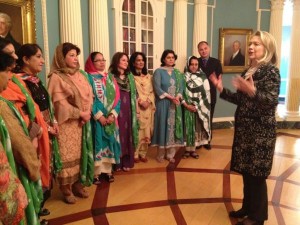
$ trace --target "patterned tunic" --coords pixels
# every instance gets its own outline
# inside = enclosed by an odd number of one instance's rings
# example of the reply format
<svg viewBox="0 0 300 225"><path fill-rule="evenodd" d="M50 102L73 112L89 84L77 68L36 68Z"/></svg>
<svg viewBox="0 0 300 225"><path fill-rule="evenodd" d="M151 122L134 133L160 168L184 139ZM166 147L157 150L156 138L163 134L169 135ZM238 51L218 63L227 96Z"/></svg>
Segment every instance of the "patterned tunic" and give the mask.
<svg viewBox="0 0 300 225"><path fill-rule="evenodd" d="M278 99L280 83L280 76L279 71L273 64L268 64L266 65L261 65L253 75L254 84L257 90L254 98L250 98L245 94L239 91L237 93L233 93L229 90L224 88L220 96L222 98L237 105L237 108L235 114L235 129L231 162L231 170L244 174L246 173L255 176L267 177L270 173L272 166L274 152L276 139L276 126L275 111L278 103ZM246 71L241 76L244 78Z"/></svg>
<svg viewBox="0 0 300 225"><path fill-rule="evenodd" d="M72 184L78 181L83 174L81 171L83 167L82 163L82 155L87 156L83 152L84 146L83 135L84 127L80 127L80 111L89 111L92 104L92 90L84 74L78 71L74 75L65 74L55 71L50 76L48 89L49 93L52 97L53 105L55 109L55 115L58 121L59 127L59 133L58 140L61 159L63 164L63 168L57 175L57 179L60 185ZM88 154L88 161L93 157ZM87 135L87 139L90 139L89 135Z"/></svg>
<svg viewBox="0 0 300 225"><path fill-rule="evenodd" d="M12 170L10 166L4 149L0 142L0 225L2 221L4 225L17 225L25 215L24 209L25 209L28 203L27 196L23 187L20 181L17 177ZM3 141L9 142L9 140L0 140ZM2 120L0 117L0 121Z"/></svg>
<svg viewBox="0 0 300 225"><path fill-rule="evenodd" d="M182 136L180 139L176 138L175 131L176 127L175 125L176 115L175 104L171 102L168 98L164 97L167 93L168 94L175 97L176 91L176 81L175 70L172 71L171 75L169 75L167 70L163 68L160 68L155 71L154 76L154 88L156 96L156 109L154 121L154 130L152 139L151 144L155 146L159 146L159 148L167 148L179 146L183 146L183 141ZM182 85L180 85L180 89L179 93L182 94Z"/></svg>
<svg viewBox="0 0 300 225"><path fill-rule="evenodd" d="M104 115L106 118L113 111L117 116L120 110L120 105L119 96L117 96L116 92L117 87L113 79L111 79L108 74L104 76L99 74L98 74L96 75L89 75L89 81L93 89L94 96L95 96L93 105L92 112L94 116L94 120L92 120L93 133L94 143L94 148L95 166L99 165L100 161L113 164L119 163L120 157L120 151L119 128L117 122L115 128L111 134L106 131L104 126L102 126L100 122L95 119L98 115ZM109 103L108 98L109 95L108 90L108 86L109 84L113 86L112 89L115 92L113 101Z"/></svg>
<svg viewBox="0 0 300 225"><path fill-rule="evenodd" d="M134 76L137 91L138 93L138 98L142 101L147 101L151 103L147 109L143 109L140 105L137 106L139 110L140 114L139 123L140 127L139 128L139 143L141 144L146 143L150 143L151 138L153 131L154 118L155 106L155 98L153 90L152 79L150 74L145 75L147 76Z"/></svg>

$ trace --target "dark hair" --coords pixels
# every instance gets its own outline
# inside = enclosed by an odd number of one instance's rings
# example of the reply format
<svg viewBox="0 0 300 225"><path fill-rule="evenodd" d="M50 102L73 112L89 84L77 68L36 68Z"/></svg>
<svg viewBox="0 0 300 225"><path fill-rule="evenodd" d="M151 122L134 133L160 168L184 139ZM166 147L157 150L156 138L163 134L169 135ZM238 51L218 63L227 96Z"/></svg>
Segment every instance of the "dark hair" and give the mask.
<svg viewBox="0 0 300 225"><path fill-rule="evenodd" d="M209 45L207 41L200 41L197 46L198 49L201 44L205 44L209 46Z"/></svg>
<svg viewBox="0 0 300 225"><path fill-rule="evenodd" d="M103 56L103 54L99 52L92 52L90 55L92 63L93 62L94 62L96 55L99 54Z"/></svg>
<svg viewBox="0 0 300 225"><path fill-rule="evenodd" d="M38 51L39 49L42 53L42 50L40 46L36 44L25 44L21 46L17 53L18 58L16 62L17 64L17 65L14 71L17 72L21 72L24 65L23 57L30 58L35 55Z"/></svg>
<svg viewBox="0 0 300 225"><path fill-rule="evenodd" d="M8 54L4 53L0 51L0 72L6 71L8 68L9 67L13 67L15 63L15 59L11 56Z"/></svg>
<svg viewBox="0 0 300 225"><path fill-rule="evenodd" d="M67 42L63 43L62 51L64 59L65 58L68 52L72 50L76 50L78 56L80 54L80 50L79 47L78 47L75 45L71 43Z"/></svg>
<svg viewBox="0 0 300 225"><path fill-rule="evenodd" d="M12 42L8 40L1 37L0 38L0 51L4 51L3 50L7 45L12 44Z"/></svg>
<svg viewBox="0 0 300 225"><path fill-rule="evenodd" d="M137 56L141 55L143 59L144 63L144 66L141 72L146 75L147 73L148 75L148 71L146 65L146 57L144 53L140 52L134 52L131 56L129 61L129 65L130 69L134 76L135 75L141 75L137 73L134 64L137 57Z"/></svg>
<svg viewBox="0 0 300 225"><path fill-rule="evenodd" d="M129 58L127 54L123 52L116 52L113 56L111 62L111 64L109 68L109 71L116 76L120 76L120 73L118 69L118 66L120 62L120 59L125 55L129 61ZM128 66L127 68L124 72L125 75L129 74L130 70Z"/></svg>
<svg viewBox="0 0 300 225"><path fill-rule="evenodd" d="M173 50L167 49L162 53L161 60L161 66L165 66L165 64L164 60L167 56L169 54L173 54L175 59L176 60L177 60L177 56ZM175 65L174 63L173 68Z"/></svg>
<svg viewBox="0 0 300 225"><path fill-rule="evenodd" d="M188 60L188 64L186 69L189 73L190 72L189 67L191 63L192 60L197 60L198 62L198 71L200 67L200 65L198 59L196 56L191 56Z"/></svg>

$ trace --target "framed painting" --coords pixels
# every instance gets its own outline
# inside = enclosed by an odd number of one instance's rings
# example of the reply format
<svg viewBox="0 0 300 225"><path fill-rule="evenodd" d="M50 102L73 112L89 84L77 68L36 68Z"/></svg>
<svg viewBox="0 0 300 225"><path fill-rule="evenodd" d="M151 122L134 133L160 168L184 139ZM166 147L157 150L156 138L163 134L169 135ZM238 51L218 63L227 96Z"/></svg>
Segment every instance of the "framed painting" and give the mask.
<svg viewBox="0 0 300 225"><path fill-rule="evenodd" d="M0 0L0 36L14 43L21 45L25 43L35 43L36 39L34 11L34 0Z"/></svg>
<svg viewBox="0 0 300 225"><path fill-rule="evenodd" d="M219 59L222 65L224 73L229 73L242 72L248 64L248 56L247 52L249 41L253 31L252 29L243 29L223 28L219 28Z"/></svg>

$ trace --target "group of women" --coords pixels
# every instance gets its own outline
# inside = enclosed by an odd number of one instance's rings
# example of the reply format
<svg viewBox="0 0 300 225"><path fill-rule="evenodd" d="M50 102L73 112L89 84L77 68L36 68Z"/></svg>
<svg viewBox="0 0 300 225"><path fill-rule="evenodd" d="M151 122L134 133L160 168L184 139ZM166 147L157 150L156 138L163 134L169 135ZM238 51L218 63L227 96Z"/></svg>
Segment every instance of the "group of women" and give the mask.
<svg viewBox="0 0 300 225"><path fill-rule="evenodd" d="M155 71L153 78L148 72L146 66L146 56L141 52L134 52L129 59L128 54L121 52L114 53L107 73L105 70L106 62L102 53L93 51L85 62L85 71L79 69L78 57L80 50L77 46L71 43L64 43L57 46L53 60L47 88L37 75L43 70L44 61L42 50L37 44L23 44L16 54L13 45L8 40L0 39L1 54L6 54L15 60L15 64L4 66L7 73L7 85L1 89L1 104L9 106L15 121L22 125L16 130L10 124L9 120L5 121L11 141L12 153L9 158L21 169L14 174L20 176L21 171L35 190L28 188L21 180L28 198L33 198L25 204L33 205L26 208L26 219L29 224L39 224L39 216L50 214L48 210L43 208L44 202L50 195L53 176L57 180L65 202L71 204L77 203L77 197L86 198L90 195L83 187L100 183L100 177L104 174L108 182L114 182L113 171L128 171L134 167L134 163L148 162L147 153L149 145L158 146L157 161L161 162L166 159L174 163L175 147L183 146L184 132L188 133L188 154L198 159L195 151L196 141L201 137L209 138L209 134L204 128L209 127L209 87L203 73L200 74L197 57L191 57L188 62L187 67L188 72L184 75L174 68L177 55L171 50L165 50L161 58L161 67ZM7 154L10 152L2 137L1 142ZM200 127L200 135L195 135L195 125ZM184 114L180 105L184 104ZM183 122L188 129L183 129ZM204 87L198 92L199 86ZM22 140L16 143L16 138ZM24 152L30 153L25 157ZM17 131L19 136L13 134Z"/></svg>
<svg viewBox="0 0 300 225"><path fill-rule="evenodd" d="M0 95L0 162L0 182L6 184L1 186L0 193L9 193L0 196L1 212L1 221L5 224L18 224L26 213L26 224L40 224L38 217L51 213L42 206L50 194L53 176L57 179L66 203L75 204L78 198L88 198L89 194L83 187L100 183L100 176L104 173L109 183L114 181L113 171L129 171L136 163L148 161L147 154L149 144L158 147L156 159L162 163L166 158L171 164L175 162L176 147L187 145L182 158L200 158L195 151L196 146L210 142L210 88L206 76L199 68L198 58L194 56L189 57L184 74L174 67L177 56L173 50L165 50L161 57L161 67L156 69L153 76L149 75L146 66L146 56L141 52L134 52L129 59L126 53L118 52L113 55L107 74L103 54L96 52L91 53L85 63L85 71L79 69L78 56L81 50L73 43L64 43L57 46L53 60L47 89L38 77L38 73L42 71L44 61L41 48L35 44L25 44L15 53L12 43L0 38L0 70L1 76ZM279 89L279 73L275 66L276 60L276 48L273 40L268 33L258 32L252 37L249 49L250 68L232 82L239 92L234 94L224 87L221 79L212 74L210 78L225 100L238 104L236 116L236 128L233 149L231 169L242 174L245 186L243 206L241 210L230 212L232 217L247 217L241 224L262 224L267 217L266 179L270 172L275 143L275 111ZM250 120L252 126L248 126Z"/></svg>

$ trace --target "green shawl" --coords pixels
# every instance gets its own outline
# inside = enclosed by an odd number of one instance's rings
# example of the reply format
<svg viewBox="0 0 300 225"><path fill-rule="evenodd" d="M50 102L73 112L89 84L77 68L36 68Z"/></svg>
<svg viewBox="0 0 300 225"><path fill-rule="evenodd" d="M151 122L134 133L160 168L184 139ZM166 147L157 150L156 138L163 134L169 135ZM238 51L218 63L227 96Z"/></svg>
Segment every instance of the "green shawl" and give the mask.
<svg viewBox="0 0 300 225"><path fill-rule="evenodd" d="M90 186L93 182L94 174L94 164L93 151L92 134L90 121L89 121L83 126L82 139L82 150L81 154L82 154L81 160L80 173L80 180L82 184L86 186ZM83 74L86 79L86 80L89 84L88 78L88 74L84 71L80 69L81 74Z"/></svg>
<svg viewBox="0 0 300 225"><path fill-rule="evenodd" d="M130 73L128 74L130 89L130 97L131 103L132 121L132 128L133 140L135 148L138 146L139 138L138 133L139 125L137 120L136 109L136 92L135 81L132 73Z"/></svg>
<svg viewBox="0 0 300 225"><path fill-rule="evenodd" d="M113 78L113 74L110 73L106 76L108 76L106 80L106 91L107 105L107 109L109 109L109 110L106 116L108 116L111 112L113 108L115 99L116 92L114 87ZM115 131L116 127L115 120L113 123L104 127L105 132L109 135L112 135Z"/></svg>
<svg viewBox="0 0 300 225"><path fill-rule="evenodd" d="M180 104L178 105L176 105L175 114L175 135L177 139L181 139L183 136L182 118L182 109ZM183 77L179 70L174 68L176 83L176 91L175 95L176 97L179 93L180 95L180 87L182 87Z"/></svg>
<svg viewBox="0 0 300 225"><path fill-rule="evenodd" d="M14 157L12 151L8 132L5 126L4 122L1 117L0 130L0 137L2 141L5 150L11 167L16 175L19 174L18 178L19 177L26 192L28 200L28 205L25 211L26 215L27 224L34 225L39 225L40 223L38 218L38 214L40 210L41 204L43 200L43 192L40 178L38 181L34 182L29 179L26 170L25 171L21 165L17 169L15 164ZM0 100L6 102L7 104L14 113L16 117L19 121L26 135L29 135L26 125L22 117L12 103L0 96ZM24 224L23 220L20 224Z"/></svg>
<svg viewBox="0 0 300 225"><path fill-rule="evenodd" d="M185 125L186 141L186 146L194 146L195 142L195 122L196 124L195 117L195 113L188 110L184 110L184 121ZM189 97L189 95L188 97L185 91L183 92L183 96L187 103L190 104ZM184 87L186 87L186 82L184 79Z"/></svg>

